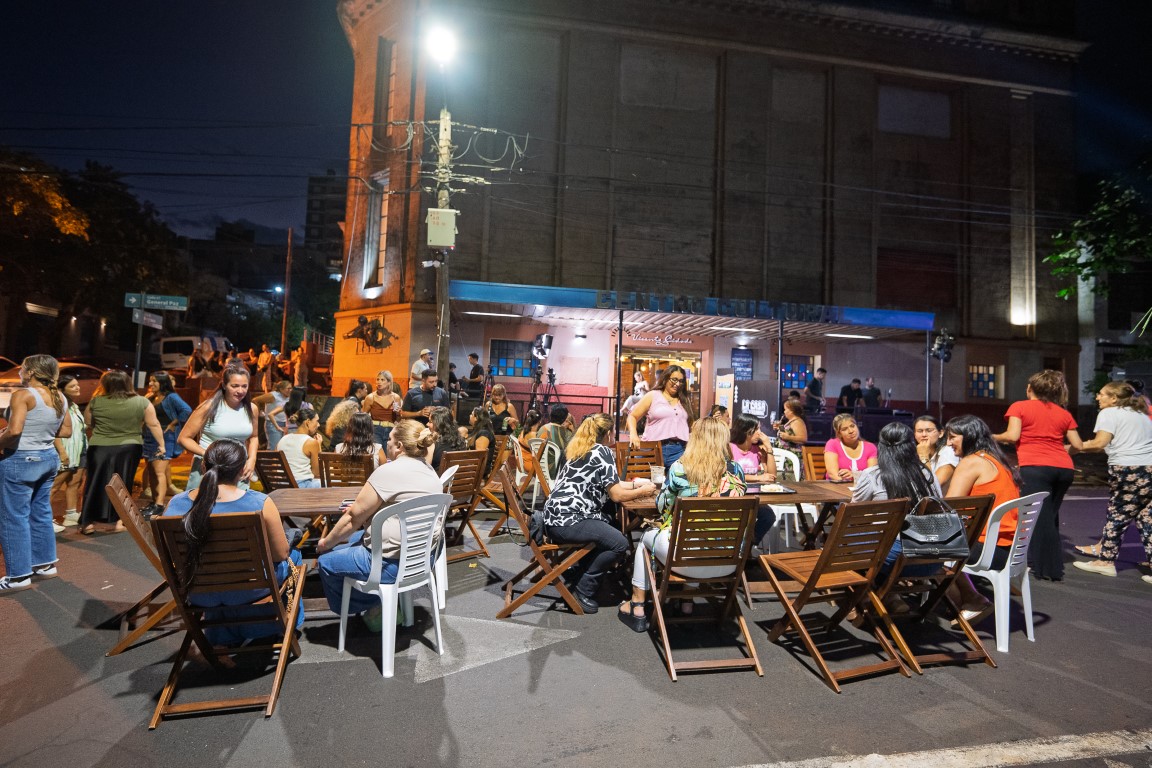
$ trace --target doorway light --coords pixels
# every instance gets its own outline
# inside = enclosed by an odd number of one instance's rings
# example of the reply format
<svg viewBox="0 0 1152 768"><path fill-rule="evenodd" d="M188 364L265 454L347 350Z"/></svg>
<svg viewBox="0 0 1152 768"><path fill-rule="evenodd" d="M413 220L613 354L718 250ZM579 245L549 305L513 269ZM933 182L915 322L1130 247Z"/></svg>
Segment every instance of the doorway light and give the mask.
<svg viewBox="0 0 1152 768"><path fill-rule="evenodd" d="M462 314L470 315L498 317L521 318L522 316L518 314L514 314L493 312L471 311L466 311Z"/></svg>
<svg viewBox="0 0 1152 768"><path fill-rule="evenodd" d="M870 340L876 338L873 336L867 335L840 333L825 333L824 335L828 337Z"/></svg>

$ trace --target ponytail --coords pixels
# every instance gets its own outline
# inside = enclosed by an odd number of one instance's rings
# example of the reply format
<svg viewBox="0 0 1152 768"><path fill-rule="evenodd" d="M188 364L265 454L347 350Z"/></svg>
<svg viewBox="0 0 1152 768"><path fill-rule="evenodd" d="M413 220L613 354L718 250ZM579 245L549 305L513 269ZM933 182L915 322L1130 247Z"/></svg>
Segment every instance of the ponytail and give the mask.
<svg viewBox="0 0 1152 768"><path fill-rule="evenodd" d="M199 566L203 549L211 534L210 518L217 501L220 483L234 484L238 481L247 457L245 448L238 440L222 439L212 443L205 452L203 460L203 472L197 494L183 520L185 533L188 539L188 550L185 570L181 577L184 586L189 587Z"/></svg>

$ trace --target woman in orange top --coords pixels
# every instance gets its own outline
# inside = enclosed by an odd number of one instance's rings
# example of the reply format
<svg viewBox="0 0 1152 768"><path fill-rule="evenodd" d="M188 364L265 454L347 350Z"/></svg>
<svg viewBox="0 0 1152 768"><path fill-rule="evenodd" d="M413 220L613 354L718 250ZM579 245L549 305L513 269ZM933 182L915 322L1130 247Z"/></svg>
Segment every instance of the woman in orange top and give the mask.
<svg viewBox="0 0 1152 768"><path fill-rule="evenodd" d="M947 496L954 497L990 494L994 496L993 508L1005 502L1019 498L1019 476L1009 464L986 423L976 416L964 415L950 420L946 425L945 431L948 443L960 460L949 484ZM953 596L968 622L976 622L986 617L993 609L993 605L975 589L965 574L954 582L959 589ZM1015 536L1017 524L1017 512L1013 509L1001 519L995 544L996 550L992 560L992 568L1000 569L1006 562ZM971 553L969 563L978 562L985 545L985 533L981 533L979 540L980 546Z"/></svg>

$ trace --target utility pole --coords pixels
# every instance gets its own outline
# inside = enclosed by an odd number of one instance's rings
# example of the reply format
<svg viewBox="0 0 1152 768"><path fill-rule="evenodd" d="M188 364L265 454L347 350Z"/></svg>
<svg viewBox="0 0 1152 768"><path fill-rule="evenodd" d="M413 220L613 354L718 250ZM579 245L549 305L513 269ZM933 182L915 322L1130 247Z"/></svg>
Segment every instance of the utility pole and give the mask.
<svg viewBox="0 0 1152 768"><path fill-rule="evenodd" d="M284 289L281 336L279 350L282 355L286 350L286 339L289 310L289 300L291 285L292 261L292 251L293 229L289 226L288 233L287 252Z"/></svg>
<svg viewBox="0 0 1152 768"><path fill-rule="evenodd" d="M437 303L438 339L436 354L436 369L441 386L447 391L448 386L450 343L449 282L448 248L441 248L438 268L436 296ZM437 209L449 209L452 149L451 138L451 116L446 106L440 111L438 155L435 177L437 184Z"/></svg>

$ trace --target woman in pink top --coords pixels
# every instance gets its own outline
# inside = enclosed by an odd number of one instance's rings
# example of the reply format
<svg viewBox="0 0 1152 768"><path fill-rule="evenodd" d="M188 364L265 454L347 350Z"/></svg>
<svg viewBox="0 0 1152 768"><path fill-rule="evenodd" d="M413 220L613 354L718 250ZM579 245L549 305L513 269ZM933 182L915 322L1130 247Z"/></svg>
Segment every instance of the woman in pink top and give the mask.
<svg viewBox="0 0 1152 768"><path fill-rule="evenodd" d="M1028 552L1029 565L1035 578L1061 581L1064 574L1063 550L1059 527L1059 509L1063 498L1073 482L1074 474L1073 462L1065 446L1065 438L1076 450L1081 447L1076 421L1066 409L1068 391L1064 375L1056 370L1045 370L1031 375L1026 388L1027 399L1013 403L1006 412L1008 429L992 437L999 443L1016 443L1022 496L1045 491L1049 494L1042 505L1036 522Z"/></svg>
<svg viewBox="0 0 1152 768"><path fill-rule="evenodd" d="M836 415L832 423L834 437L825 444L825 461L828 480L851 480L855 474L878 464L877 450L875 445L861 438L858 426L851 414L844 413Z"/></svg>
<svg viewBox="0 0 1152 768"><path fill-rule="evenodd" d="M691 423L694 419L685 369L677 365L669 365L661 375L654 390L648 393L628 415L628 428L632 447L639 448L641 441L661 441L664 466L669 467L683 454ZM640 437L637 423L647 415L647 421L644 434Z"/></svg>

